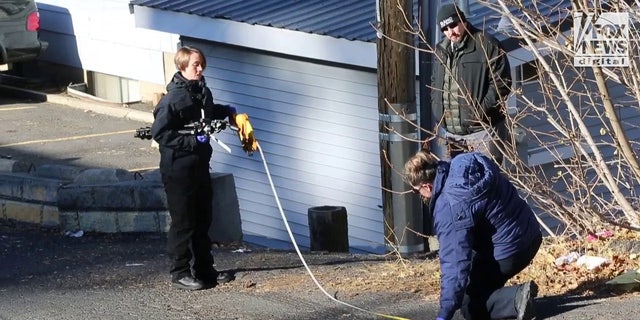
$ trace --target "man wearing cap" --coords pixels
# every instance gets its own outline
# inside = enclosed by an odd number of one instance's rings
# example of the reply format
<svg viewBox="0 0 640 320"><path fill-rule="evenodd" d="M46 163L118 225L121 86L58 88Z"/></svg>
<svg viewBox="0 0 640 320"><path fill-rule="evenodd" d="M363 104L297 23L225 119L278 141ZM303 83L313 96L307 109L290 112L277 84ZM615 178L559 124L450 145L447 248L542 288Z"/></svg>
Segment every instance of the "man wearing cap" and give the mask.
<svg viewBox="0 0 640 320"><path fill-rule="evenodd" d="M445 4L437 14L437 25L446 37L436 45L435 52L436 56L432 79L431 107L433 108L436 121L438 134L446 141L448 151L444 158L451 158L463 151L478 151L501 163L503 159L502 148L508 140L508 131L505 121L505 100L510 93L511 80L509 63L505 52L498 41L492 36L474 27L467 21L464 13L455 4Z"/></svg>

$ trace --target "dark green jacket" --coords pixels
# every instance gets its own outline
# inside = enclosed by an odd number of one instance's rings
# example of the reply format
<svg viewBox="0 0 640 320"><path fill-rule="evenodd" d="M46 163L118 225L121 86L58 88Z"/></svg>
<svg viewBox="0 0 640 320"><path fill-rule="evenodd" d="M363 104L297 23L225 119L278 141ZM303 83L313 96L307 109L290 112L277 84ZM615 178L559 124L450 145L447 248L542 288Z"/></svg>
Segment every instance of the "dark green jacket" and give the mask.
<svg viewBox="0 0 640 320"><path fill-rule="evenodd" d="M506 54L499 43L494 37L479 30L467 23L469 31L461 53L455 62L457 66L457 77L461 92L459 100L461 123L468 133L479 131L482 127L480 122L494 126L505 119L505 109L504 102L511 91L511 80L510 67ZM445 73L448 69L446 63L448 56L452 54L451 47L451 41L446 38L436 46L436 60L433 68L431 101L436 123L443 118L443 90ZM471 97L470 102L464 97Z"/></svg>

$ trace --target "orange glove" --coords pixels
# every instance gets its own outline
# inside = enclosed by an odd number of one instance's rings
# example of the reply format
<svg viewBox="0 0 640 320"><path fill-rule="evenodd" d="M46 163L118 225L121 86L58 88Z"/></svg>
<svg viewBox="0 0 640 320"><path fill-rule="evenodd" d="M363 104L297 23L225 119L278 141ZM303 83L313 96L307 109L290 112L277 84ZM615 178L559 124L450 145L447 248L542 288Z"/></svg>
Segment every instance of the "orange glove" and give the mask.
<svg viewBox="0 0 640 320"><path fill-rule="evenodd" d="M241 114L235 114L234 119L235 124L238 128L238 135L242 145L243 150L249 155L250 155L257 150L257 141L254 136L254 132L252 126L249 121L247 113Z"/></svg>

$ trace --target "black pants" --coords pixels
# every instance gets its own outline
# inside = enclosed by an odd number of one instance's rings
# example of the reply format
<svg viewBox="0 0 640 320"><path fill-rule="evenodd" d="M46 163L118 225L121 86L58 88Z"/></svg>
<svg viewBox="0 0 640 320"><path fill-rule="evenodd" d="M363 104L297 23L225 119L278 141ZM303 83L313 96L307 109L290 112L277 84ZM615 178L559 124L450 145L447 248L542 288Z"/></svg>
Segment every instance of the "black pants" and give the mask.
<svg viewBox="0 0 640 320"><path fill-rule="evenodd" d="M200 273L206 273L213 269L213 257L211 253L211 241L208 234L212 219L211 213L213 192L210 175L207 170L195 176L179 176L163 175L163 181L167 197L168 208L171 218L170 228L168 234L168 253L172 263L170 272L173 280L192 275L190 261L193 259L193 269L196 275Z"/></svg>
<svg viewBox="0 0 640 320"><path fill-rule="evenodd" d="M540 236L532 242L529 248L511 257L501 260L496 260L491 257L484 257L477 254L473 256L470 280L463 301L461 311L464 318L468 320L487 319L514 319L518 316L515 306L515 301L518 285L514 286L504 287L504 284L511 278L527 267L535 256L542 242L542 237Z"/></svg>

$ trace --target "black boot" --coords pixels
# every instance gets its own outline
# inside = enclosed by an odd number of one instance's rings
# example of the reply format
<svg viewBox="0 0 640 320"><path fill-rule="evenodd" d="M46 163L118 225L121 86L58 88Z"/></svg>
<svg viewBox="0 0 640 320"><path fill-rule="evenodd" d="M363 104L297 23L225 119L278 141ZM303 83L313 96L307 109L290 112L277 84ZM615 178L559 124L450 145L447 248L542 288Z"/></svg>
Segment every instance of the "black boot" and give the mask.
<svg viewBox="0 0 640 320"><path fill-rule="evenodd" d="M231 281L234 280L234 276L232 273L223 271L218 273L216 279L218 284L226 283Z"/></svg>
<svg viewBox="0 0 640 320"><path fill-rule="evenodd" d="M232 281L234 278L233 274L229 272L219 272L214 269L203 272L196 272L196 276L204 282L207 287L213 287L218 284L226 283Z"/></svg>
<svg viewBox="0 0 640 320"><path fill-rule="evenodd" d="M191 276L185 276L180 278L172 280L172 285L176 288L184 290L199 290L203 288L204 288L204 283L199 280Z"/></svg>
<svg viewBox="0 0 640 320"><path fill-rule="evenodd" d="M536 296L538 291L538 287L536 283L532 281L530 281L523 284L518 288L515 299L517 315L517 320L532 320L535 316L534 302L533 300Z"/></svg>

